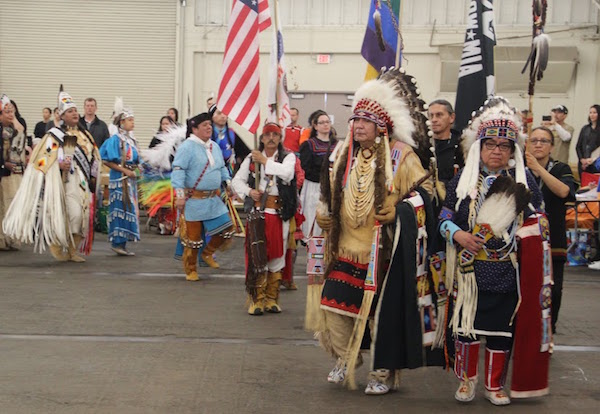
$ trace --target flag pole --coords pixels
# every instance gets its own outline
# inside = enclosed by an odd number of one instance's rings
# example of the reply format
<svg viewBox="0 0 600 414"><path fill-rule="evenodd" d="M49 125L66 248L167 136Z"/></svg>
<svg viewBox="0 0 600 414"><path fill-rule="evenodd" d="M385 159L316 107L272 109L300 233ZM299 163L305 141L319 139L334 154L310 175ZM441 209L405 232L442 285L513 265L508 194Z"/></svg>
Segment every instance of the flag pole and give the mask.
<svg viewBox="0 0 600 414"><path fill-rule="evenodd" d="M401 55L403 51L404 47L403 38L401 34L401 27L404 11L404 1L400 0L400 8L398 17L397 32L398 37L397 44L395 62L395 67L401 67ZM393 16L393 9L390 8L390 10Z"/></svg>
<svg viewBox="0 0 600 414"><path fill-rule="evenodd" d="M254 166L255 164L255 188L258 192L259 189L260 183L260 163L256 161L255 160ZM255 150L259 150L258 141L258 137L256 131L254 134L254 146Z"/></svg>
<svg viewBox="0 0 600 414"><path fill-rule="evenodd" d="M278 40L279 42L278 35L279 25L278 18L279 20L278 7L278 0L274 0L273 4L274 8L274 25L275 37L277 57L279 56L279 47ZM277 76L275 95L276 117L278 126L280 123L280 119L279 96L280 87L279 78L279 62L277 58L277 68L276 72Z"/></svg>

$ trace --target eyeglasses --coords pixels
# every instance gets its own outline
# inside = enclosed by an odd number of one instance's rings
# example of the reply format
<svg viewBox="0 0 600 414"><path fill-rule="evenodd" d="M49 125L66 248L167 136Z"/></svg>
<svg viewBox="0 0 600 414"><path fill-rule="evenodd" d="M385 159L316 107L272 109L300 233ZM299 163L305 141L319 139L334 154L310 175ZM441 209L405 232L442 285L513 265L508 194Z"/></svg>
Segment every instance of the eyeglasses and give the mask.
<svg viewBox="0 0 600 414"><path fill-rule="evenodd" d="M496 149L497 148L499 148L501 152L508 152L512 149L512 145L509 143L504 142L502 143L496 143L490 140L487 140L483 142L484 147L488 150L492 151Z"/></svg>
<svg viewBox="0 0 600 414"><path fill-rule="evenodd" d="M530 139L529 142L533 145L541 144L542 145L548 145L552 143L552 141L547 139Z"/></svg>
<svg viewBox="0 0 600 414"><path fill-rule="evenodd" d="M324 120L326 121L320 121L316 123L319 125L326 125L331 124L331 121L329 120Z"/></svg>

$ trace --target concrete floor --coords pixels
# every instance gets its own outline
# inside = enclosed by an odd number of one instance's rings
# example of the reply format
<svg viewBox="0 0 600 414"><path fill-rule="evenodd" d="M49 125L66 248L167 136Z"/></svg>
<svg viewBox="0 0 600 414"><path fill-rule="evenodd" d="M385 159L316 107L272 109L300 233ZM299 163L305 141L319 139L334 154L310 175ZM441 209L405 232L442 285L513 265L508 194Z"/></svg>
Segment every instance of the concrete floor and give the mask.
<svg viewBox="0 0 600 414"><path fill-rule="evenodd" d="M282 314L253 317L246 315L243 279L243 239L236 239L233 249L217 258L223 267L217 272L201 269L205 280L195 283L185 282L181 264L172 259L175 240L171 237L143 233L143 241L133 247L136 257L117 257L110 250L104 235L99 234L92 254L84 264L54 262L50 256L34 254L27 247L18 252L0 252L0 280L2 291L0 306L0 413L303 413L307 412L352 413L486 412L500 410L484 400L481 384L476 400L468 405L460 405L453 397L457 382L453 374L436 367L405 372L401 390L382 397L370 397L363 394L368 363L358 371L359 391L349 391L326 382L326 376L334 362L303 329L306 278L296 277L299 291L282 291L280 301L284 310ZM550 395L541 399L515 402L504 411L551 413L600 412L600 272L572 268L566 270L565 292L551 369ZM302 275L305 256L300 252L295 274Z"/></svg>

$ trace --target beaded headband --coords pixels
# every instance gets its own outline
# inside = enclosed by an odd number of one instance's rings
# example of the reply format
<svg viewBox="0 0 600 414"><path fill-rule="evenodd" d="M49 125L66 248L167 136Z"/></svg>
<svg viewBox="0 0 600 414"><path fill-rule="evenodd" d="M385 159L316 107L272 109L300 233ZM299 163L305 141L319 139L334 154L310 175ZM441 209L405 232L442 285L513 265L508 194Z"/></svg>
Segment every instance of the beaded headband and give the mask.
<svg viewBox="0 0 600 414"><path fill-rule="evenodd" d="M354 114L350 117L350 121L359 118L368 120L375 123L382 128L387 127L389 132L393 131L394 124L390 116L378 102L363 97L356 105L354 109Z"/></svg>
<svg viewBox="0 0 600 414"><path fill-rule="evenodd" d="M516 143L518 136L518 129L516 125L512 120L506 119L494 119L483 122L479 127L477 136L479 140L489 138L503 138L508 139Z"/></svg>

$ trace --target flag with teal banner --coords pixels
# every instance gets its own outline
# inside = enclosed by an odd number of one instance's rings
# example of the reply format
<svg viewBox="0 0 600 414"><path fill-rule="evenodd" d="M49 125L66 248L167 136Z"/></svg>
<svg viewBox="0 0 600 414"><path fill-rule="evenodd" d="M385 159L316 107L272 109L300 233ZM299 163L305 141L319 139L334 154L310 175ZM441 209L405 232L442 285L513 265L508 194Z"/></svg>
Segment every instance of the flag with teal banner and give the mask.
<svg viewBox="0 0 600 414"><path fill-rule="evenodd" d="M398 29L400 9L400 0L372 0L369 15L368 24L362 46L361 53L369 65L365 79L371 79L376 77L382 67L390 67L395 65L398 46ZM375 23L380 15L381 25Z"/></svg>

